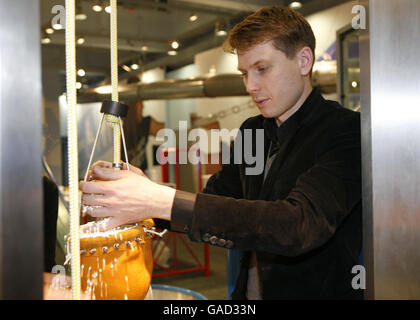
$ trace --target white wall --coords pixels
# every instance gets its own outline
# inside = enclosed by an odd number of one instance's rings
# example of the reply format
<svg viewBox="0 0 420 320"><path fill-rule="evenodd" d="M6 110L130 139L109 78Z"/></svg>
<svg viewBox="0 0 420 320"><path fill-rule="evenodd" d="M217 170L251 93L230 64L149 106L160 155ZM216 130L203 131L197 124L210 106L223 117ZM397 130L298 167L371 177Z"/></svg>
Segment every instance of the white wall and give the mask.
<svg viewBox="0 0 420 320"><path fill-rule="evenodd" d="M166 122L166 100L148 100L144 102L143 116L150 116L160 122ZM148 164L148 172L146 172L152 180L157 181L161 181L160 167L153 165L154 158L155 156L153 152L153 145L157 144L155 137L150 134L146 148L147 150L146 152ZM145 83L160 81L165 80L165 70L162 68L157 68L146 71L142 75L141 81Z"/></svg>
<svg viewBox="0 0 420 320"><path fill-rule="evenodd" d="M196 113L196 98L189 98L187 99L175 99L167 100L167 118L166 127L174 130L178 128L178 123L180 120L187 121L187 127L191 128L190 113ZM197 75L196 65L190 64L174 71L167 73L166 77L169 79L185 79L191 77L196 77Z"/></svg>
<svg viewBox="0 0 420 320"><path fill-rule="evenodd" d="M149 100L144 102L143 116L151 116L160 122L165 122L166 115L165 114L165 100ZM146 71L142 75L141 81L145 83L160 81L165 79L165 72L163 68L157 68Z"/></svg>
<svg viewBox="0 0 420 320"><path fill-rule="evenodd" d="M198 54L195 57L195 63L197 70L197 74L202 75L211 74L211 75L227 73L240 73L237 69L237 59L236 55L224 52L222 48L217 47ZM208 98L201 98L197 99L197 116L205 117L212 113L214 114L223 110L227 111L236 106L244 107L250 100L250 96L243 97L230 97ZM231 130L240 126L244 120L251 116L258 115L259 113L257 107L250 108L246 107L244 111L239 112L235 114L231 114L219 120L220 126Z"/></svg>
<svg viewBox="0 0 420 320"><path fill-rule="evenodd" d="M306 17L305 17L311 26L316 39L316 45L315 54L316 58L320 57L325 50L336 40L336 31L347 25L351 24L351 21L354 16L352 13L352 7L358 4L358 1L350 1L323 11L315 13Z"/></svg>

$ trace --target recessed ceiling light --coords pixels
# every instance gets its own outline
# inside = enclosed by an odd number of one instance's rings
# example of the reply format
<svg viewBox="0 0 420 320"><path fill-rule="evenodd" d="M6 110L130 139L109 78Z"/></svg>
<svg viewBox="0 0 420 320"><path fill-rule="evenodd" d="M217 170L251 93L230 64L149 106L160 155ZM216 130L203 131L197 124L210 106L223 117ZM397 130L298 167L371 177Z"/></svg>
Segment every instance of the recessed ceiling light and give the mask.
<svg viewBox="0 0 420 320"><path fill-rule="evenodd" d="M229 33L227 32L228 28L228 23L225 21L217 21L215 24L215 32L216 36L220 37L225 36Z"/></svg>
<svg viewBox="0 0 420 320"><path fill-rule="evenodd" d="M174 40L174 41L171 42L171 47L174 49L178 49L179 47L179 42Z"/></svg>
<svg viewBox="0 0 420 320"><path fill-rule="evenodd" d="M77 42L78 45L81 45L85 43L85 38L83 37L79 37L76 42Z"/></svg>
<svg viewBox="0 0 420 320"><path fill-rule="evenodd" d="M75 15L75 20L80 20L78 21L82 20L86 20L87 19L87 15L83 13L79 13Z"/></svg>
<svg viewBox="0 0 420 320"><path fill-rule="evenodd" d="M197 20L198 18L199 17L195 14L191 14L189 18L190 21L193 22Z"/></svg>
<svg viewBox="0 0 420 320"><path fill-rule="evenodd" d="M77 4L76 2L76 7L75 20L85 20L87 19L87 15L83 12L82 6L80 2L80 0Z"/></svg>
<svg viewBox="0 0 420 320"><path fill-rule="evenodd" d="M132 68L130 69L137 70L139 67L139 65L135 63L133 63L130 67Z"/></svg>
<svg viewBox="0 0 420 320"><path fill-rule="evenodd" d="M44 44L49 44L51 41L52 40L48 37L44 37L41 39L41 43Z"/></svg>
<svg viewBox="0 0 420 320"><path fill-rule="evenodd" d="M110 14L112 10L111 6L107 6L106 8L105 6L105 11Z"/></svg>
<svg viewBox="0 0 420 320"><path fill-rule="evenodd" d="M147 51L149 49L147 45L143 45L142 47L141 45L141 50L143 51Z"/></svg>
<svg viewBox="0 0 420 320"><path fill-rule="evenodd" d="M77 75L81 77L85 76L86 73L84 69L80 68L82 69L80 69L77 71Z"/></svg>
<svg viewBox="0 0 420 320"><path fill-rule="evenodd" d="M101 5L95 4L97 5L94 5L92 6L92 10L96 12L101 12L103 9Z"/></svg>
<svg viewBox="0 0 420 320"><path fill-rule="evenodd" d="M48 34L53 34L54 33L54 29L49 27L45 29L45 32Z"/></svg>
<svg viewBox="0 0 420 320"><path fill-rule="evenodd" d="M112 93L113 88L111 87L113 86L103 86L96 89L96 91L97 93L102 94L108 94Z"/></svg>
<svg viewBox="0 0 420 320"><path fill-rule="evenodd" d="M303 6L302 5L300 2L296 1L292 2L289 4L289 6L290 8L295 9L299 9Z"/></svg>
<svg viewBox="0 0 420 320"><path fill-rule="evenodd" d="M130 66L129 68L128 66L124 64L120 66L123 68L121 69L123 69L127 72L131 72Z"/></svg>
<svg viewBox="0 0 420 320"><path fill-rule="evenodd" d="M58 30L62 30L63 28L63 26L61 24L57 23L52 26L54 28L52 29Z"/></svg>
<svg viewBox="0 0 420 320"><path fill-rule="evenodd" d="M167 52L167 54L173 56L177 55L177 51L173 50L171 50Z"/></svg>
<svg viewBox="0 0 420 320"><path fill-rule="evenodd" d="M82 83L80 82L76 82L76 89L81 89L82 85Z"/></svg>

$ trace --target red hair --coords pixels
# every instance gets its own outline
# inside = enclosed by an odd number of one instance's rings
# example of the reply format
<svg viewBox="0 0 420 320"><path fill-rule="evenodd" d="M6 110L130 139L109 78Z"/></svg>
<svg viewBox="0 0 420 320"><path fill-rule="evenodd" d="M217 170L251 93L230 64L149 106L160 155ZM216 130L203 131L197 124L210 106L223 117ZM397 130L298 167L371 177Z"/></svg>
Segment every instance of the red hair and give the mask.
<svg viewBox="0 0 420 320"><path fill-rule="evenodd" d="M302 15L296 11L282 6L269 6L261 9L245 18L245 19L234 27L224 45L224 49L229 52L234 53L240 51L244 52L256 45L268 41L273 40L273 44L275 48L283 52L289 58L293 58L296 54L298 50L306 46L310 48L314 57L315 43L315 38L311 27Z"/></svg>

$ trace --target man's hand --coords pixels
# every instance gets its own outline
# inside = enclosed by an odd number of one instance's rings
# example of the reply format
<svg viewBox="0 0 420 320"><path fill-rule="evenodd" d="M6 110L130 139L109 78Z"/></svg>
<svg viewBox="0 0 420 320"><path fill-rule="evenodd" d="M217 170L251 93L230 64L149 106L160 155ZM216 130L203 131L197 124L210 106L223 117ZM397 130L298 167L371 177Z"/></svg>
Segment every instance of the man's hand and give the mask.
<svg viewBox="0 0 420 320"><path fill-rule="evenodd" d="M93 217L100 218L110 217L103 229L103 231L109 230L118 226L138 222L150 218L157 218L170 220L172 206L176 190L172 188L155 183L148 179L140 169L130 165L130 171L124 170L116 170L112 168L110 163L101 161L94 164L89 174L89 182L80 182L80 188L83 193L82 201L84 205L92 206L91 210L88 210L88 214Z"/></svg>
<svg viewBox="0 0 420 320"><path fill-rule="evenodd" d="M93 180L93 169L98 168L112 168L112 163L107 161L100 160L100 161L95 162L91 167L88 173L88 177L87 180L89 181ZM142 170L130 164L129 167L130 171L131 171L139 175L146 177L146 176ZM127 165L125 162L121 162L123 163L123 167L122 170L127 170Z"/></svg>

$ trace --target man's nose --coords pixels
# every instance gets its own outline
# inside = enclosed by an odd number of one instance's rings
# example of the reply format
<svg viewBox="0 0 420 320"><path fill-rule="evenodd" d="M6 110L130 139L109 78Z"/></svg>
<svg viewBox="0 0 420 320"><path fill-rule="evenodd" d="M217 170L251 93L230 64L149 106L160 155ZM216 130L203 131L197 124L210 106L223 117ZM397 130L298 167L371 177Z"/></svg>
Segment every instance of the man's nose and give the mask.
<svg viewBox="0 0 420 320"><path fill-rule="evenodd" d="M246 91L250 94L251 94L255 93L259 91L259 86L257 81L252 77L248 77L245 81Z"/></svg>

